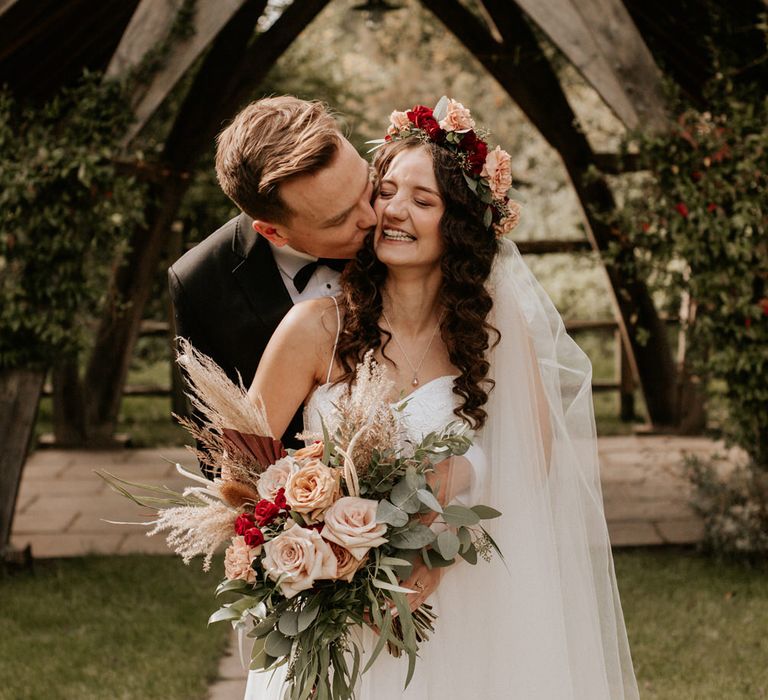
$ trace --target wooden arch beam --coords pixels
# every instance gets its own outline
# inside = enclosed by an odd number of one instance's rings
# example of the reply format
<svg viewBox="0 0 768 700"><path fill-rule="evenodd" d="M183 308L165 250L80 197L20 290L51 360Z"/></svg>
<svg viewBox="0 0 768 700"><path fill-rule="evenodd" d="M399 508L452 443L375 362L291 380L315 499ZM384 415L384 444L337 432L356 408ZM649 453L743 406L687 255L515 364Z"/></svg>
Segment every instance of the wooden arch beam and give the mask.
<svg viewBox="0 0 768 700"><path fill-rule="evenodd" d="M595 156L566 98L559 81L519 8L503 0L481 0L503 39L499 43L481 21L457 0L421 0L424 5L473 53L520 107L532 123L560 155L581 203L588 225L587 230L593 249L602 253L616 237L600 216L612 212L615 206L612 194L604 178L598 177L587 181L585 176L589 167L595 164ZM665 328L659 318L647 288L642 280L623 277L616 266L606 265L620 328L639 376L651 421L656 425L670 426L677 422L677 373ZM638 341L638 327L649 330L649 340L642 346Z"/></svg>

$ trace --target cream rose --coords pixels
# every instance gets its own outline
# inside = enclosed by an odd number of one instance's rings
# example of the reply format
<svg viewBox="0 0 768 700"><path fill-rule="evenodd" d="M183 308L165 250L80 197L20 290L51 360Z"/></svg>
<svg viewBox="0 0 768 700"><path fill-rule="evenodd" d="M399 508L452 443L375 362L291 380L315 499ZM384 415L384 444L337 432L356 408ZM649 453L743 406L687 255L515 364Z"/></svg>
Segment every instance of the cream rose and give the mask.
<svg viewBox="0 0 768 700"><path fill-rule="evenodd" d="M284 488L292 472L298 469L298 464L290 457L286 457L279 460L274 464L269 466L260 476L257 485L257 490L261 498L273 501L279 489Z"/></svg>
<svg viewBox="0 0 768 700"><path fill-rule="evenodd" d="M255 557L261 553L262 546L254 548L249 547L242 536L232 538L232 542L225 552L224 565L226 578L231 580L240 579L244 580L249 583L255 583L256 579L256 573L251 564Z"/></svg>
<svg viewBox="0 0 768 700"><path fill-rule="evenodd" d="M323 512L340 496L340 471L328 467L316 459L302 460L299 470L290 475L285 486L285 493L286 501L293 510L303 514L308 514L314 520L322 519Z"/></svg>
<svg viewBox="0 0 768 700"><path fill-rule="evenodd" d="M295 460L310 459L320 459L324 453L324 443L321 441L316 441L311 444L295 451L292 456Z"/></svg>
<svg viewBox="0 0 768 700"><path fill-rule="evenodd" d="M302 528L297 523L264 545L263 565L269 576L274 580L282 579L280 586L281 591L287 598L291 598L303 590L310 589L317 579L334 579L337 574L337 560L328 542L324 541L316 530Z"/></svg>
<svg viewBox="0 0 768 700"><path fill-rule="evenodd" d="M387 524L376 522L377 501L355 497L344 497L337 500L325 513L325 524L321 532L322 536L328 541L336 543L349 550L352 555L358 560L362 559L371 547L376 547L388 542L383 536L386 532Z"/></svg>
<svg viewBox="0 0 768 700"><path fill-rule="evenodd" d="M452 99L449 99L445 118L439 122L439 126L446 131L453 131L461 133L467 132L475 127L475 122L472 118L469 110L460 103Z"/></svg>
<svg viewBox="0 0 768 700"><path fill-rule="evenodd" d="M396 135L403 129L408 128L411 124L406 112L394 110L390 116L390 125L388 129L388 134L392 135Z"/></svg>
<svg viewBox="0 0 768 700"><path fill-rule="evenodd" d="M512 184L511 165L511 159L508 153L498 146L488 153L480 176L488 178L491 191L494 199L502 199L506 196L508 191Z"/></svg>
<svg viewBox="0 0 768 700"><path fill-rule="evenodd" d="M336 579L343 579L350 583L358 570L365 562L367 555L360 560L356 559L349 550L334 542L328 542L336 558L337 564L337 568Z"/></svg>

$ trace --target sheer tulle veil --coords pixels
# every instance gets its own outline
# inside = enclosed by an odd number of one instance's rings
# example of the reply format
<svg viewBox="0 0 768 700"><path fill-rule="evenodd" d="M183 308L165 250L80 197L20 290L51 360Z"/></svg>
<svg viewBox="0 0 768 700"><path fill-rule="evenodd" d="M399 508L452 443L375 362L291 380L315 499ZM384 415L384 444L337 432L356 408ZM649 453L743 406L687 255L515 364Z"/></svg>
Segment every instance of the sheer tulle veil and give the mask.
<svg viewBox="0 0 768 700"><path fill-rule="evenodd" d="M476 676L483 697L629 700L639 698L618 592L602 502L589 359L566 333L562 318L523 260L514 242L503 240L489 282L494 300L491 322L501 333L501 341L490 353L491 375L496 384L488 399L488 422L477 438L488 459L485 478L476 480L469 500L497 507L505 515L491 522L490 530L504 555L506 566L498 561L476 573L473 597L487 595L499 603L492 619L464 618L467 640L488 638L485 666L506 669L504 674L490 673L488 683Z"/></svg>

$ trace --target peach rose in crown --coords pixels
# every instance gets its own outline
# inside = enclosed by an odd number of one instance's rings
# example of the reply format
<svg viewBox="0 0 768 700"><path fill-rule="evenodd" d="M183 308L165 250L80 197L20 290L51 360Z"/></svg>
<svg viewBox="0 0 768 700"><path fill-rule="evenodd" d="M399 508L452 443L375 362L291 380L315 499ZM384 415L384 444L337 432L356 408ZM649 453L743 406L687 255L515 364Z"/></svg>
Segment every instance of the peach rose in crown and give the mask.
<svg viewBox="0 0 768 700"><path fill-rule="evenodd" d="M226 578L230 580L242 579L249 583L255 583L256 579L256 572L251 566L252 560L261 553L262 545L252 548L247 545L243 536L237 536L232 539L232 544L225 550L224 566Z"/></svg>
<svg viewBox="0 0 768 700"><path fill-rule="evenodd" d="M260 497L273 502L279 488L284 488L292 472L297 470L299 465L290 457L286 457L279 460L274 464L269 466L260 476L257 485L257 490Z"/></svg>
<svg viewBox="0 0 768 700"><path fill-rule="evenodd" d="M269 576L274 580L282 579L280 586L281 592L288 598L292 598L300 592L311 588L317 579L334 579L337 575L337 559L328 542L324 541L317 530L304 528L294 523L290 528L263 545L265 554L262 563Z"/></svg>
<svg viewBox="0 0 768 700"><path fill-rule="evenodd" d="M411 123L406 112L394 110L390 116L390 125L388 129L388 135L395 136L402 130L410 127Z"/></svg>
<svg viewBox="0 0 768 700"><path fill-rule="evenodd" d="M517 202L511 201L506 204L509 213L497 224L494 227L497 236L503 236L509 233L518 225L520 216L520 206Z"/></svg>
<svg viewBox="0 0 768 700"><path fill-rule="evenodd" d="M336 501L340 494L340 474L338 470L329 468L317 459L303 460L299 469L290 475L285 486L285 497L288 504L293 510L306 515L314 521L322 519L323 513L328 508Z"/></svg>
<svg viewBox="0 0 768 700"><path fill-rule="evenodd" d="M371 547L378 547L388 541L383 536L386 532L387 524L376 522L377 501L355 497L341 497L325 512L325 524L321 532L322 536L330 542L334 542L348 550L358 561L362 559Z"/></svg>
<svg viewBox="0 0 768 700"><path fill-rule="evenodd" d="M486 157L485 163L481 172L481 176L488 179L493 198L498 200L504 198L512 184L511 165L511 159L508 153L498 146L488 153Z"/></svg>
<svg viewBox="0 0 768 700"><path fill-rule="evenodd" d="M445 118L439 122L439 126L446 131L452 131L462 133L469 131L475 127L475 122L472 118L469 109L465 108L462 104L450 98L448 102L447 112Z"/></svg>

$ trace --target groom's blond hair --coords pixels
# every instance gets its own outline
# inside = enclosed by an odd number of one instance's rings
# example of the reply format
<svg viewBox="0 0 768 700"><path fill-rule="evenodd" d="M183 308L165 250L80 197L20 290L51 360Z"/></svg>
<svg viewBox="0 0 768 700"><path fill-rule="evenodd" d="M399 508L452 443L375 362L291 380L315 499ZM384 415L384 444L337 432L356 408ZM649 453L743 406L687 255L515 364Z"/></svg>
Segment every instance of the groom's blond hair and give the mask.
<svg viewBox="0 0 768 700"><path fill-rule="evenodd" d="M314 173L328 166L337 153L342 137L338 125L328 107L322 102L301 100L290 95L260 99L246 106L217 137L216 168L217 178L225 194L237 204L240 209L253 218L274 223L286 223L292 212L280 196L280 184L291 178Z"/></svg>

